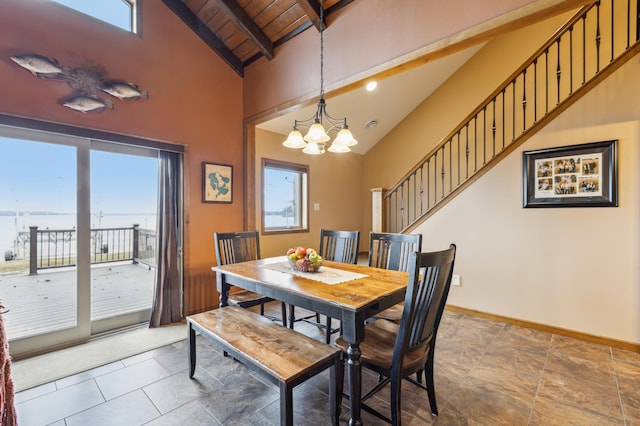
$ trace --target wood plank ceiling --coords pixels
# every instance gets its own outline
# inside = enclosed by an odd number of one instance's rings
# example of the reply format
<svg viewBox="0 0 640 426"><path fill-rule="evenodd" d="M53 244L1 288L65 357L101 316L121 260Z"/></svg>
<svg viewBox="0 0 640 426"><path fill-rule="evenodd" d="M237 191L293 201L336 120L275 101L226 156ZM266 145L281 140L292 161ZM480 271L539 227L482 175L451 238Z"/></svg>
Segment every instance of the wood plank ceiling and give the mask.
<svg viewBox="0 0 640 426"><path fill-rule="evenodd" d="M270 60L274 58L274 48L283 44L312 25L320 32L325 26L320 21L320 0L162 0L166 5L179 17L206 43L218 54L242 77L245 67L263 56ZM323 0L324 19L354 0Z"/></svg>

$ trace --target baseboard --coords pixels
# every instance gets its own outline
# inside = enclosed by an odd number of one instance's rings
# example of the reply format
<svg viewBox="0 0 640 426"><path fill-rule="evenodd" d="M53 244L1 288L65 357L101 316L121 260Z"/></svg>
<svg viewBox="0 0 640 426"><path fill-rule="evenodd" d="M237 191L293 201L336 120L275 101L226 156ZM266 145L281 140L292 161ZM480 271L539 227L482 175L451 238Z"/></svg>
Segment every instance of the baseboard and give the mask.
<svg viewBox="0 0 640 426"><path fill-rule="evenodd" d="M479 317L527 328L581 340L592 343L613 347L638 353L640 353L640 344L623 341L589 334L552 326L512 318L459 307L450 305L446 305L445 309L450 311Z"/></svg>

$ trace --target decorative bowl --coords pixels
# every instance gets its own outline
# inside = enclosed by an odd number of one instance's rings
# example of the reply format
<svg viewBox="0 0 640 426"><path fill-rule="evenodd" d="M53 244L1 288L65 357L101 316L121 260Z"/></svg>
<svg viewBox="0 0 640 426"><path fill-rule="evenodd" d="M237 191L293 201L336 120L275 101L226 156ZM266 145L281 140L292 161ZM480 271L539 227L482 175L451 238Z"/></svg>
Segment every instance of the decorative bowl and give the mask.
<svg viewBox="0 0 640 426"><path fill-rule="evenodd" d="M317 253L315 249L297 246L290 248L287 252L287 257L290 267L295 270L303 272L318 272L323 262L322 257Z"/></svg>
<svg viewBox="0 0 640 426"><path fill-rule="evenodd" d="M302 272L318 272L322 265L322 261L316 263L312 265L307 258L297 259L299 260L295 260L288 258L289 264L292 269Z"/></svg>

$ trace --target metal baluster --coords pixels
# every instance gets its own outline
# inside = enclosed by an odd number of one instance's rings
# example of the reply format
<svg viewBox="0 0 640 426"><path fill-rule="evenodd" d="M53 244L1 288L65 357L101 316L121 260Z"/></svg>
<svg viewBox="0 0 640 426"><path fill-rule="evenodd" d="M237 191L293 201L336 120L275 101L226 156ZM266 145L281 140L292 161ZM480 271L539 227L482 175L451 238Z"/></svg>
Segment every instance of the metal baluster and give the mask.
<svg viewBox="0 0 640 426"><path fill-rule="evenodd" d="M445 188L445 147L443 144L442 149L442 157L441 164L442 162L441 173L441 179L442 189L441 198L442 200L444 198Z"/></svg>
<svg viewBox="0 0 640 426"><path fill-rule="evenodd" d="M597 2L596 8L597 14L596 35L595 39L596 45L596 75L600 70L600 44L601 40L600 21L600 2Z"/></svg>
<svg viewBox="0 0 640 426"><path fill-rule="evenodd" d="M549 111L549 60L548 56L549 50L547 49L549 48L545 49L545 105L545 116Z"/></svg>
<svg viewBox="0 0 640 426"><path fill-rule="evenodd" d="M582 52L583 66L583 72L582 85L584 85L586 81L586 13L582 16L583 32Z"/></svg>
<svg viewBox="0 0 640 426"><path fill-rule="evenodd" d="M570 52L569 61L569 65L570 69L569 70L569 84L570 82L569 94L570 96L573 92L573 24L569 29L569 48Z"/></svg>
<svg viewBox="0 0 640 426"><path fill-rule="evenodd" d="M453 138L451 138L447 143L449 147L449 182L450 180L449 194L452 190L452 175L453 177L452 168L452 152Z"/></svg>
<svg viewBox="0 0 640 426"><path fill-rule="evenodd" d="M522 71L523 81L523 95L522 99L523 117L523 134L526 130L526 106L527 102L526 95L526 74L527 68L524 68L523 73Z"/></svg>
<svg viewBox="0 0 640 426"><path fill-rule="evenodd" d="M506 90L504 87L502 90L502 147L504 150L505 146L505 141L506 137L505 132L505 108L506 100L505 96Z"/></svg>
<svg viewBox="0 0 640 426"><path fill-rule="evenodd" d="M400 195L401 199L400 200L400 230L403 229L404 225L404 210L405 212L404 205L404 181L400 186Z"/></svg>
<svg viewBox="0 0 640 426"><path fill-rule="evenodd" d="M430 204L430 158L428 158L427 161L427 210L431 209Z"/></svg>
<svg viewBox="0 0 640 426"><path fill-rule="evenodd" d="M414 203L414 207L413 209L414 213L413 220L415 221L417 217L417 211L416 213L417 203L417 195L416 195L418 190L417 185L417 177L416 179L417 174L417 170L413 172L414 186L414 197L413 195Z"/></svg>
<svg viewBox="0 0 640 426"><path fill-rule="evenodd" d="M457 133L457 173L458 177L457 186L461 185L460 184L460 138L461 128Z"/></svg>
<svg viewBox="0 0 640 426"><path fill-rule="evenodd" d="M615 9L614 0L611 0L611 49L610 62L612 62L614 58L614 41L615 33L614 28L615 30L614 21L614 11Z"/></svg>
<svg viewBox="0 0 640 426"><path fill-rule="evenodd" d="M534 82L533 86L534 106L534 112L533 123L534 125L537 121L537 66L538 58L535 58L533 62L534 68Z"/></svg>
<svg viewBox="0 0 640 426"><path fill-rule="evenodd" d="M496 98L494 97L492 101L492 126L491 130L492 132L492 139L493 153L492 157L495 157L496 149L496 128L497 130L496 123Z"/></svg>
<svg viewBox="0 0 640 426"><path fill-rule="evenodd" d="M423 199L424 189L423 176L423 172L424 162L420 167L420 192L419 190L420 198L420 214L422 215L423 211L424 213L423 206Z"/></svg>
<svg viewBox="0 0 640 426"><path fill-rule="evenodd" d="M557 65L556 69L557 89L557 101L556 106L560 103L561 79L561 74L560 53L561 55L560 48L560 38L558 38L556 43L557 47Z"/></svg>
<svg viewBox="0 0 640 426"><path fill-rule="evenodd" d="M474 115L474 174L477 170L477 115L478 114Z"/></svg>
<svg viewBox="0 0 640 426"><path fill-rule="evenodd" d="M438 151L436 150L434 154L434 205L438 204L437 203L437 163Z"/></svg>
<svg viewBox="0 0 640 426"><path fill-rule="evenodd" d="M512 138L511 143L515 140L516 116L516 81L515 78L512 82Z"/></svg>
<svg viewBox="0 0 640 426"><path fill-rule="evenodd" d="M465 126L466 134L466 143L465 154L465 158L466 166L465 164L466 169L465 180L468 179L469 173L469 153L470 155L469 146L469 122L467 122Z"/></svg>
<svg viewBox="0 0 640 426"><path fill-rule="evenodd" d="M483 108L483 165L486 164L486 104Z"/></svg>

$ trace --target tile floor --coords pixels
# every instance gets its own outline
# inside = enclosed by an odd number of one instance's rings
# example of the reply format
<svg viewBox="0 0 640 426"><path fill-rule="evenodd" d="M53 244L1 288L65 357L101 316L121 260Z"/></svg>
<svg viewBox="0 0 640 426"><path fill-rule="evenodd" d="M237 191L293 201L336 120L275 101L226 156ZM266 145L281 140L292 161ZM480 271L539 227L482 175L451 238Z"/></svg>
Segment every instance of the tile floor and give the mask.
<svg viewBox="0 0 640 426"><path fill-rule="evenodd" d="M440 415L436 420L431 420L426 392L408 383L403 384L403 422L410 425L438 424L449 425L640 425L640 354L598 345L471 316L445 311L436 346L436 391ZM28 390L16 394L16 406L20 426L127 425L274 425L279 423L278 389L239 363L223 357L218 348L199 337L198 344L198 363L194 380L188 379L186 340ZM294 394L295 423L307 426L328 424L328 372L296 387ZM323 331L301 321L295 325L297 330L321 339ZM378 419L363 412L363 422L368 425L384 424ZM384 390L372 404L385 409ZM364 387L377 379L371 374L364 374ZM348 409L345 404L341 424L348 424ZM277 315L279 303L270 308Z"/></svg>

